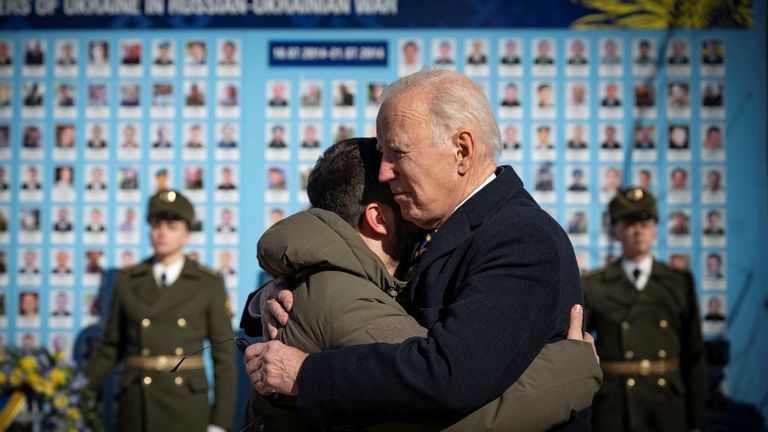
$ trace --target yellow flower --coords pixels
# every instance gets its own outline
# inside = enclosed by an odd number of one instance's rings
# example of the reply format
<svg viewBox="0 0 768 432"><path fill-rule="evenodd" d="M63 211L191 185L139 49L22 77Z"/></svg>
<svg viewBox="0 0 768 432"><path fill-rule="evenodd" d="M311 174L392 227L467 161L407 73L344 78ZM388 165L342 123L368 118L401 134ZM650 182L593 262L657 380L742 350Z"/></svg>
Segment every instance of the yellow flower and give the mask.
<svg viewBox="0 0 768 432"><path fill-rule="evenodd" d="M33 356L25 356L20 359L19 364L20 367L23 371L28 372L32 372L37 366L37 361L35 357Z"/></svg>
<svg viewBox="0 0 768 432"><path fill-rule="evenodd" d="M5 384L7 381L7 377L5 373L1 372L0 373L0 386L5 385Z"/></svg>
<svg viewBox="0 0 768 432"><path fill-rule="evenodd" d="M37 393L44 394L45 392L45 380L38 374L33 372L27 375L27 381L32 389Z"/></svg>
<svg viewBox="0 0 768 432"><path fill-rule="evenodd" d="M23 374L21 370L17 368L12 371L10 377L10 382L12 387L18 387L22 384L23 380Z"/></svg>
<svg viewBox="0 0 768 432"><path fill-rule="evenodd" d="M79 409L74 407L70 407L72 408L67 409L67 416L71 419L75 421L79 420L81 417L81 413Z"/></svg>
<svg viewBox="0 0 768 432"><path fill-rule="evenodd" d="M59 386L66 384L67 380L67 375L64 371L59 368L54 368L50 373L49 377L52 383Z"/></svg>
<svg viewBox="0 0 768 432"><path fill-rule="evenodd" d="M46 396L51 397L55 394L56 390L56 385L55 387L54 383L49 380L48 380L44 382L43 391L43 392Z"/></svg>
<svg viewBox="0 0 768 432"><path fill-rule="evenodd" d="M69 402L69 400L67 396L62 394L58 394L53 400L53 406L57 409L62 409L67 406L68 406Z"/></svg>
<svg viewBox="0 0 768 432"><path fill-rule="evenodd" d="M62 361L66 359L66 353L63 351L58 351L53 354L54 359L57 363Z"/></svg>
<svg viewBox="0 0 768 432"><path fill-rule="evenodd" d="M26 374L26 380L29 384L33 386L38 384L42 382L42 377L38 374L35 372L31 372Z"/></svg>

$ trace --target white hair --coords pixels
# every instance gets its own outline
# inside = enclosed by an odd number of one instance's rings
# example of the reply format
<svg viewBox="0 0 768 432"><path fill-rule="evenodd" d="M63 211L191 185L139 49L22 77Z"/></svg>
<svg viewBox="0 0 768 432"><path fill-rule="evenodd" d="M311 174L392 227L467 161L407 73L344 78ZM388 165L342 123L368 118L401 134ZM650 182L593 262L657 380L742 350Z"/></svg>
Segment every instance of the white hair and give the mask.
<svg viewBox="0 0 768 432"><path fill-rule="evenodd" d="M423 90L430 113L434 141L440 145L445 144L461 127L470 127L477 136L486 156L491 160L501 152L501 135L491 106L485 94L479 85L465 76L456 72L444 70L423 70L399 79L384 88L381 98L382 103L412 90Z"/></svg>

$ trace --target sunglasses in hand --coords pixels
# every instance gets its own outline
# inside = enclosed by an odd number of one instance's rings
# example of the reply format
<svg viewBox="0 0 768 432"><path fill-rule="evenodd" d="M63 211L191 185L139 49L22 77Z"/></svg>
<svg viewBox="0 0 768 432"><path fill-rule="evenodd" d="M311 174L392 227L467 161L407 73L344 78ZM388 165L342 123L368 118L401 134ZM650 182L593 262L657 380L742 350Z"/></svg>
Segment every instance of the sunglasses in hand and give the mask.
<svg viewBox="0 0 768 432"><path fill-rule="evenodd" d="M183 356L179 361L168 373L172 373L176 372L181 365L186 359L203 351L214 346L218 345L234 340L237 347L241 352L245 352L246 348L251 344L246 338L236 336L226 339L211 343L211 344L198 350Z"/></svg>

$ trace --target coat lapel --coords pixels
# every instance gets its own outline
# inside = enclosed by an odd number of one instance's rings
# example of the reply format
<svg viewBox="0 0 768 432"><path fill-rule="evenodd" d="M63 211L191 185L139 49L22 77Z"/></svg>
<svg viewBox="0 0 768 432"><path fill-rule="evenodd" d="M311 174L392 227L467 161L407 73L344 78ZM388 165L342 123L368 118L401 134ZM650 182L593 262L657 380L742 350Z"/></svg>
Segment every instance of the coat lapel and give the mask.
<svg viewBox="0 0 768 432"><path fill-rule="evenodd" d="M643 291L646 295L641 297L641 301L644 297L647 303L657 303L661 301L664 304L675 304L679 302L672 293L674 289L667 286L668 280L675 280L675 278L669 278L669 270L654 259L649 281L646 287Z"/></svg>
<svg viewBox="0 0 768 432"><path fill-rule="evenodd" d="M160 289L157 285L152 274L151 267L151 261L145 261L130 273L131 286L136 298L146 305L149 311L156 302L160 293Z"/></svg>
<svg viewBox="0 0 768 432"><path fill-rule="evenodd" d="M420 279L425 271L437 260L451 253L463 242L469 237L472 231L484 223L487 218L495 214L497 208L522 188L522 182L512 168L508 166L503 166L496 169L496 178L457 209L445 222L434 236L427 250L408 281L409 292L411 301L415 300L415 287L419 286Z"/></svg>
<svg viewBox="0 0 768 432"><path fill-rule="evenodd" d="M415 277L418 277L422 271L430 266L437 259L453 251L470 233L470 229L465 216L464 212L459 209L456 214L452 215L446 223L434 234L432 239L416 270Z"/></svg>
<svg viewBox="0 0 768 432"><path fill-rule="evenodd" d="M621 265L621 261L619 259L608 267L603 279L607 285L613 287L607 294L607 299L620 305L625 308L630 308L636 302L639 292L634 285L629 279L625 273Z"/></svg>

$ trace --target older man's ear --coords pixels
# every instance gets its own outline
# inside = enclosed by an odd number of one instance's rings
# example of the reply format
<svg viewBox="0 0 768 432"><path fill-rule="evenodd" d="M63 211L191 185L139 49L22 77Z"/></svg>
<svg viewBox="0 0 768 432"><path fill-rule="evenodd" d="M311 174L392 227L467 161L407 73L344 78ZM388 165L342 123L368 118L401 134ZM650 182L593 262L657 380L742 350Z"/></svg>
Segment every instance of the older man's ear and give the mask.
<svg viewBox="0 0 768 432"><path fill-rule="evenodd" d="M468 131L460 131L456 135L454 140L455 148L454 148L457 165L458 174L463 175L467 174L475 161L477 149L477 144L474 136Z"/></svg>

